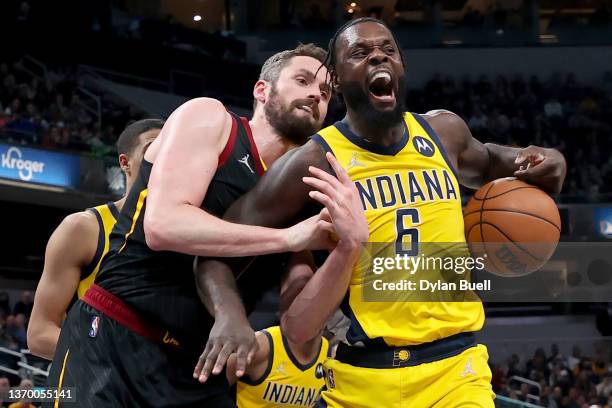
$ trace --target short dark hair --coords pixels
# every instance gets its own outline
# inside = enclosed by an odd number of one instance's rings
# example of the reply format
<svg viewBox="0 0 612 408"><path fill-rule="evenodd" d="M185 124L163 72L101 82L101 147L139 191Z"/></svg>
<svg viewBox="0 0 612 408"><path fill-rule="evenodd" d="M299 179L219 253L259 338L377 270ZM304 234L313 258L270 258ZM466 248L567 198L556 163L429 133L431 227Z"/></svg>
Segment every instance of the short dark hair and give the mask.
<svg viewBox="0 0 612 408"><path fill-rule="evenodd" d="M336 62L336 46L337 38L348 28L355 25L366 22L373 22L381 25L388 29L394 40L403 63L404 63L404 57L398 41L394 34L383 21L372 17L361 17L347 22L338 29L330 40L328 46L328 52L324 63L328 68L331 77L335 74Z"/></svg>
<svg viewBox="0 0 612 408"><path fill-rule="evenodd" d="M129 155L133 153L139 142L139 136L144 133L153 129L162 129L165 121L158 119L143 119L129 123L120 135L116 144L118 153Z"/></svg>
<svg viewBox="0 0 612 408"><path fill-rule="evenodd" d="M327 59L327 52L313 43L301 44L301 43L293 49L281 51L268 58L262 66L259 77L259 80L263 80L269 82L274 86L276 84L281 72L288 64L291 59L298 56L304 56L311 57L321 62L321 67L324 66ZM258 101L254 100L254 109L256 106Z"/></svg>

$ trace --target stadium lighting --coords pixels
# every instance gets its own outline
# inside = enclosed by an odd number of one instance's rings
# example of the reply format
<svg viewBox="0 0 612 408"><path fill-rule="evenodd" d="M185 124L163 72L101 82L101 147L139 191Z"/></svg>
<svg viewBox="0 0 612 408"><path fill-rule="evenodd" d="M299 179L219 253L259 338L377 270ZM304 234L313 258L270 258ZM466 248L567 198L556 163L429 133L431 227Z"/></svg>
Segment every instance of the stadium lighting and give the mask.
<svg viewBox="0 0 612 408"><path fill-rule="evenodd" d="M354 2L353 2L351 3L350 4L351 7L355 7L358 5Z"/></svg>
<svg viewBox="0 0 612 408"><path fill-rule="evenodd" d="M194 15L193 18L194 21L198 22L202 20L202 19L201 15Z"/></svg>
<svg viewBox="0 0 612 408"><path fill-rule="evenodd" d="M352 8L348 10L348 13L352 14L354 11Z"/></svg>

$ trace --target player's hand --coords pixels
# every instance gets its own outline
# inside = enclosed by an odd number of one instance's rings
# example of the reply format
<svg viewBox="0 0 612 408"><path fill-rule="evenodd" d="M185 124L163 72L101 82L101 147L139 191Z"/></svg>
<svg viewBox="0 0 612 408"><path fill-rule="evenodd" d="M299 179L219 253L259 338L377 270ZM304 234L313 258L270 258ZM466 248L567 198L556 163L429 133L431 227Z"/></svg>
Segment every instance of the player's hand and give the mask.
<svg viewBox="0 0 612 408"><path fill-rule="evenodd" d="M313 177L304 177L303 182L316 189L309 192L310 197L324 205L333 223L337 235L340 241L350 242L354 244L361 244L368 241L369 235L369 229L356 186L334 156L328 152L326 157L337 177L335 177L320 169L310 166L309 170ZM326 215L324 211L322 215Z"/></svg>
<svg viewBox="0 0 612 408"><path fill-rule="evenodd" d="M551 193L560 193L566 173L566 162L562 154L555 149L551 149L534 146L530 146L521 150L514 161L518 168L514 174L517 178L526 182L537 186Z"/></svg>
<svg viewBox="0 0 612 408"><path fill-rule="evenodd" d="M332 236L335 232L334 226L324 208L320 213L305 220L293 226L286 229L288 246L292 252L300 252L306 250L332 250L336 246Z"/></svg>
<svg viewBox="0 0 612 408"><path fill-rule="evenodd" d="M216 376L221 373L230 355L236 352L236 377L241 377L245 372L248 365L257 351L258 347L254 332L245 316L218 315L212 328L205 348L196 365L193 376L202 383L206 382L211 373Z"/></svg>

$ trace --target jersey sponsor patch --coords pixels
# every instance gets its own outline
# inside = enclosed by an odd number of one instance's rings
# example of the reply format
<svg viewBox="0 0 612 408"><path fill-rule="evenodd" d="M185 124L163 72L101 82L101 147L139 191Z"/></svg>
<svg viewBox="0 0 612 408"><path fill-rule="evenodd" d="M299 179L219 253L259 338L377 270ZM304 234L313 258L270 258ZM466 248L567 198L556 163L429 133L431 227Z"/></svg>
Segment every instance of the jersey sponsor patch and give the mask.
<svg viewBox="0 0 612 408"><path fill-rule="evenodd" d="M415 136L413 139L413 144L416 150L421 154L427 157L432 157L435 153L435 148L432 142L425 138L420 136Z"/></svg>

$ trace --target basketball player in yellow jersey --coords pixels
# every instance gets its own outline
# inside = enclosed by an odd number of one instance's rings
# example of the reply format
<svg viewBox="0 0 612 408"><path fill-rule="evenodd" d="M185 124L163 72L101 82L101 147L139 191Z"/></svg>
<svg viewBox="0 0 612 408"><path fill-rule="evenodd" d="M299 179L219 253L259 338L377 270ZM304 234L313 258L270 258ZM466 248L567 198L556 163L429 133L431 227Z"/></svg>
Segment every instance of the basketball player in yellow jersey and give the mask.
<svg viewBox="0 0 612 408"><path fill-rule="evenodd" d="M352 194L345 181L350 178L358 191L369 228L369 242L397 243L400 250L412 251L418 242L448 242L465 243L459 184L474 188L501 177L514 176L552 192L560 192L566 172L565 160L558 151L541 147L515 148L480 142L473 138L466 124L459 116L443 109L420 115L405 112L405 66L398 42L383 22L370 18L351 20L339 29L328 47L330 72L334 89L341 94L347 107L346 118L316 134L310 142L281 158L252 191L233 205L226 214L227 219L270 225L287 223L307 208L312 197L331 210L342 211L341 195ZM319 403L321 407L494 407L486 347L475 343L473 332L481 329L485 317L480 302L463 303L367 302L362 298L361 273L353 268L357 260L339 252L316 271L281 317L281 327L288 338L298 343L312 339L339 305L351 322L345 342L339 345L335 359L326 360L326 388ZM333 166L337 179L318 169L325 169L324 151L335 156L342 167ZM279 200L285 201L285 211L266 211L267 206Z"/></svg>
<svg viewBox="0 0 612 408"><path fill-rule="evenodd" d="M236 370L236 354L232 354L228 360L226 374L230 385L236 384L236 402L238 408L295 407L312 407L318 399L324 384L323 368L322 364L330 353L329 341L320 334L301 344L294 343L283 334L278 325L255 333L258 349L247 368L246 375L238 379L235 374ZM287 271L282 278L280 286L280 309L283 310L290 305L312 274L309 268L303 268L302 263L293 261L288 266Z"/></svg>
<svg viewBox="0 0 612 408"><path fill-rule="evenodd" d="M37 356L48 359L53 358L60 332L62 322L69 306L76 298L80 298L94 281L101 260L108 249L108 237L116 221L117 216L124 203L125 197L115 202L111 202L80 212L69 215L63 220L50 237L47 245L43 272L36 292L33 309L28 328L27 338L29 350ZM156 138L163 126L163 121L156 119L145 119L129 124L116 141L119 154L119 163L126 176L126 194L130 188L139 168L146 147Z"/></svg>
<svg viewBox="0 0 612 408"><path fill-rule="evenodd" d="M293 343L283 335L279 326L274 326L256 333L257 342L259 347L247 369L245 376L238 379L235 376L235 354L229 358L226 372L230 385L236 383L236 402L238 408L295 407L312 407L318 399L321 390L325 383L323 376L322 364L328 355L329 347L328 341L323 336L318 336L300 345Z"/></svg>

